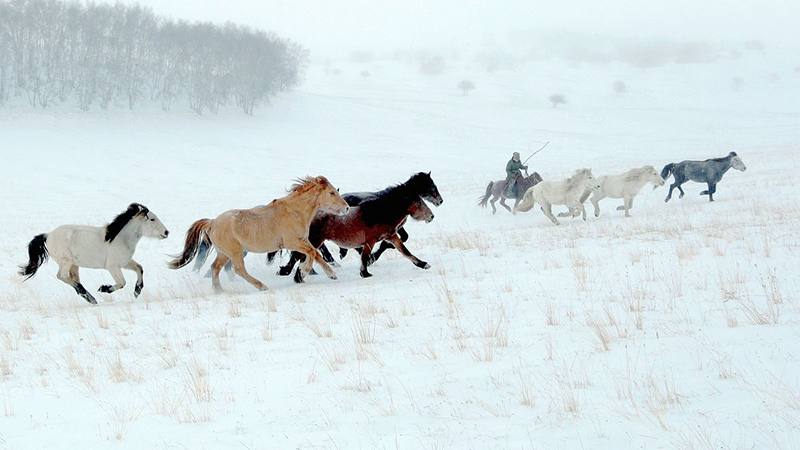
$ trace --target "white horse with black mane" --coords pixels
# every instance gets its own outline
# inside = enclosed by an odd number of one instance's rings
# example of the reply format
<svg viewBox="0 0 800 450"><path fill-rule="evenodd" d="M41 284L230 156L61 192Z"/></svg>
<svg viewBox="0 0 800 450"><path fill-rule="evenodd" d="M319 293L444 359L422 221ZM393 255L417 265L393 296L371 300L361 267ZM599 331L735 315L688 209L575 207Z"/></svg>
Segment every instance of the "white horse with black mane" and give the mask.
<svg viewBox="0 0 800 450"><path fill-rule="evenodd" d="M536 203L541 204L543 213L556 225L561 225L552 213L552 205L566 205L571 209L580 207L579 199L586 189L599 189L600 186L592 173L591 169L578 169L570 178L559 181L544 181L540 182L526 191L520 204L513 210L526 212L531 210Z"/></svg>
<svg viewBox="0 0 800 450"><path fill-rule="evenodd" d="M137 280L133 296L138 297L143 287L143 267L132 259L138 243L143 236L164 239L168 238L169 232L156 215L143 205L133 202L128 208L105 227L74 225L63 225L47 234L41 234L34 237L28 245L29 261L27 265L21 266L19 274L29 279L35 275L37 271L51 255L59 266L57 278L75 289L78 294L91 304L97 304L95 298L88 293L80 281L79 267L109 270L115 285L104 285L100 287L99 292L111 293L124 287L126 282L121 270L123 268L136 272Z"/></svg>
<svg viewBox="0 0 800 450"><path fill-rule="evenodd" d="M595 217L599 217L600 213L599 201L605 198L623 199L623 205L618 206L616 210L624 210L626 218L631 216L629 212L633 205L634 197L639 194L642 188L648 183L652 183L655 188L665 185L665 181L651 164L638 168L634 168L622 174L617 175L601 176L597 178L601 188L594 190L586 189L579 201L579 209L571 208L569 212L560 213L557 217L574 217L581 213L586 220L585 202L590 195L594 210Z"/></svg>

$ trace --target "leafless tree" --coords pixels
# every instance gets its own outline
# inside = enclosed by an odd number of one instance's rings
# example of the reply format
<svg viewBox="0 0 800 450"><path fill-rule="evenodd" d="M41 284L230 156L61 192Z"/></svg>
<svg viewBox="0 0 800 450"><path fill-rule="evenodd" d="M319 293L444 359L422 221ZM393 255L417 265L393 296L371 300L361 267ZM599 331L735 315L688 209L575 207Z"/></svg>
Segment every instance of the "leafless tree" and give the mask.
<svg viewBox="0 0 800 450"><path fill-rule="evenodd" d="M467 95L470 90L474 90L476 88L473 82L469 80L465 79L458 83L457 88L462 91L462 95Z"/></svg>
<svg viewBox="0 0 800 450"><path fill-rule="evenodd" d="M626 93L627 92L627 88L626 84L622 81L615 81L612 86L613 91L614 91L616 96L618 97Z"/></svg>
<svg viewBox="0 0 800 450"><path fill-rule="evenodd" d="M560 104L566 104L567 102L565 96L562 94L551 94L548 99L551 103L553 108L558 108L556 107Z"/></svg>

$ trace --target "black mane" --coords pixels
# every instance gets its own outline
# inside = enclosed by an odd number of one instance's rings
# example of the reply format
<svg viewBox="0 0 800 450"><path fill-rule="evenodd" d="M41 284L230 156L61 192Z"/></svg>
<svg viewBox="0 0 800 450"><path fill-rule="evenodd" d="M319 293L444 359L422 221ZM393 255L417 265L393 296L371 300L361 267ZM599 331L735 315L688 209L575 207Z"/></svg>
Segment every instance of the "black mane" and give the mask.
<svg viewBox="0 0 800 450"><path fill-rule="evenodd" d="M138 203L132 203L125 211L117 216L106 226L105 241L109 243L113 241L127 224L134 218L140 215L147 215L149 212L148 208Z"/></svg>
<svg viewBox="0 0 800 450"><path fill-rule="evenodd" d="M406 182L391 186L374 193L372 198L360 203L362 218L367 225L371 226L381 223L391 223L398 222L406 215L410 205L421 198L426 192L430 183L430 178L423 173L417 173L410 178Z"/></svg>
<svg viewBox="0 0 800 450"><path fill-rule="evenodd" d="M731 151L727 156L719 158L711 158L704 161L707 162L720 162L725 161L733 157L739 156L736 154L738 153Z"/></svg>

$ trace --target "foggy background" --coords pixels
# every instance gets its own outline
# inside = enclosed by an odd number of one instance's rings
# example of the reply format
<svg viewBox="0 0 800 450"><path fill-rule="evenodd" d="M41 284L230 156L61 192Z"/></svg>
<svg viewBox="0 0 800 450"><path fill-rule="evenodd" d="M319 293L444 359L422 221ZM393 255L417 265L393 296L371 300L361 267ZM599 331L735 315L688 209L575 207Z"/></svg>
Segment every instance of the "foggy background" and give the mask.
<svg viewBox="0 0 800 450"><path fill-rule="evenodd" d="M614 0L600 2L593 0L558 2L507 0L500 2L444 0L346 0L321 1L301 0L234 0L225 2L188 0L143 0L138 3L152 7L155 13L180 18L221 23L232 21L277 32L298 42L310 49L312 61L348 56L352 50L373 51L378 55L398 50L426 50L450 55L501 46L523 52L561 49L566 52L570 45L607 47L633 44L702 43L715 47L735 48L744 42L757 40L769 47L800 49L800 38L796 28L800 20L800 2L792 0L737 0L684 0L662 1ZM124 0L130 5L136 1Z"/></svg>

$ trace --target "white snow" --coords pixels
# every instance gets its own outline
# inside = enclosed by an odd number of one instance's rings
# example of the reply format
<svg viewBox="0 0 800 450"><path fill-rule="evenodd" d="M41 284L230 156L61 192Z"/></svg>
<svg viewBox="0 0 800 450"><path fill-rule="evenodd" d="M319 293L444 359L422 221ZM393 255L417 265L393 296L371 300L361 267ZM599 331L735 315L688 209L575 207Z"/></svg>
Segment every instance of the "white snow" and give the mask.
<svg viewBox="0 0 800 450"><path fill-rule="evenodd" d="M218 116L198 116L177 106L169 114L152 107L84 112L68 106L37 112L17 102L0 108L1 193L0 247L0 448L189 449L364 448L386 449L541 448L794 448L800 445L800 279L798 273L800 81L787 54L770 53L707 65L676 65L647 70L541 61L489 75L466 61L452 61L443 75L429 78L402 63L336 64L338 77L313 64L305 84L249 117L230 107ZM210 280L188 270L170 271L164 262L182 248L184 232L194 220L230 209L258 205L282 195L296 176L325 174L343 192L377 189L403 181L416 171L431 171L445 200L432 224L409 223L409 249L434 267L423 272L392 251L371 268L373 279L359 279L357 259L350 254L337 269L337 282L318 275L302 286L277 276L261 255L247 257L248 269L271 289L261 294L240 279L222 278L225 295L213 295ZM698 194L705 186L686 183L686 197L663 203L668 187L643 189L628 219L607 199L600 218L573 219L556 228L538 210L513 216L501 210L495 217L474 205L490 180L500 179L511 152L531 153L546 141L551 145L529 162L546 180L566 177L576 168L591 167L596 175L738 152L749 170L725 174L712 204ZM142 240L135 258L144 266L145 290L138 300L133 299L133 273L124 291L97 295L100 304L93 308L57 279L52 260L28 283L15 273L31 237L65 223L101 225L136 200L156 212L172 233L167 241ZM111 280L107 272L83 270L82 281L92 291ZM555 92L565 93L568 103L553 110L546 97ZM478 88L463 97L455 84L467 77ZM617 99L611 88L615 80L625 81L629 92ZM734 75L746 79L740 93L730 89ZM783 75L777 84L767 80L773 71Z"/></svg>

